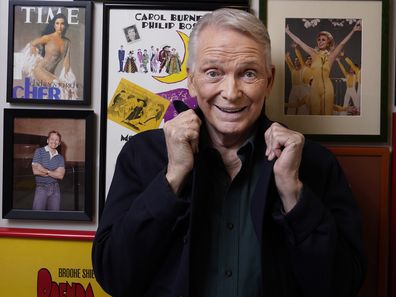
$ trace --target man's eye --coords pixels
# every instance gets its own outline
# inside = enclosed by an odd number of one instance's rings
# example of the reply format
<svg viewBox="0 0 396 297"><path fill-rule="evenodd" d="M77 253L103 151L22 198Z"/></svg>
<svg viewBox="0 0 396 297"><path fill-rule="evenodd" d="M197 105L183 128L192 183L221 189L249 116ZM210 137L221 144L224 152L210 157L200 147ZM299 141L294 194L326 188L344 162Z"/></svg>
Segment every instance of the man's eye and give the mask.
<svg viewBox="0 0 396 297"><path fill-rule="evenodd" d="M249 79L255 79L257 76L255 71L250 70L245 72L244 73L244 77L248 78Z"/></svg>
<svg viewBox="0 0 396 297"><path fill-rule="evenodd" d="M249 83L256 83L259 79L260 75L259 72L258 72L254 70L248 70L243 72L241 78L244 82Z"/></svg>
<svg viewBox="0 0 396 297"><path fill-rule="evenodd" d="M214 70L210 70L206 72L206 75L210 78L215 78L219 76L220 74L218 71Z"/></svg>

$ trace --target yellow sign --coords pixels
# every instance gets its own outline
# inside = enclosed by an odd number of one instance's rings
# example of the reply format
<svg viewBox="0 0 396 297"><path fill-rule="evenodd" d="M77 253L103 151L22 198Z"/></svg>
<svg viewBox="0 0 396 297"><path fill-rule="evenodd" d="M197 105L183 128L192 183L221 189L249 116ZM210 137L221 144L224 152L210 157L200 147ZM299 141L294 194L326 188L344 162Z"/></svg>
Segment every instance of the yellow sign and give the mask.
<svg viewBox="0 0 396 297"><path fill-rule="evenodd" d="M0 237L0 261L1 265L0 276L0 288L1 296L42 297L100 297L109 296L100 287L96 280L92 269L91 258L91 253L92 241L77 241L71 240L49 239L17 238Z"/></svg>

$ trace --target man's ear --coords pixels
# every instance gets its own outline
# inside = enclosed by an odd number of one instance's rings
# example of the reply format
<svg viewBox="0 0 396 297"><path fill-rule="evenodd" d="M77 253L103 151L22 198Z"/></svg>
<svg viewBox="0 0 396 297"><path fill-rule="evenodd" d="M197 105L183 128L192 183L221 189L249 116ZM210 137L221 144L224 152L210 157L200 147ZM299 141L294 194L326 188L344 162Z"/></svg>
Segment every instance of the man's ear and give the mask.
<svg viewBox="0 0 396 297"><path fill-rule="evenodd" d="M190 96L192 97L196 97L197 95L197 93L194 84L193 80L194 80L193 72L188 68L187 69L187 84Z"/></svg>
<svg viewBox="0 0 396 297"><path fill-rule="evenodd" d="M271 91L274 83L275 73L275 69L274 65L270 65L271 69L270 71L271 75L267 78L267 88L270 92Z"/></svg>

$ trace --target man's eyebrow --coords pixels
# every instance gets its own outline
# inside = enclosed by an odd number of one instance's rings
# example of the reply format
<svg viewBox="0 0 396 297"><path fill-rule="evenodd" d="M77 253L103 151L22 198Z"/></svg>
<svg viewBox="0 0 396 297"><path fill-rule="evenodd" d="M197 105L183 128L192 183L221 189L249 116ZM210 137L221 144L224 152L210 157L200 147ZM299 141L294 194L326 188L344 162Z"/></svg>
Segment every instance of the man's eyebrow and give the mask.
<svg viewBox="0 0 396 297"><path fill-rule="evenodd" d="M204 58L201 64L204 66L209 65L211 65L224 64L224 60L220 58L208 58L206 59ZM257 65L257 61L258 62L256 58L247 58L243 61L238 63L238 66L244 66Z"/></svg>

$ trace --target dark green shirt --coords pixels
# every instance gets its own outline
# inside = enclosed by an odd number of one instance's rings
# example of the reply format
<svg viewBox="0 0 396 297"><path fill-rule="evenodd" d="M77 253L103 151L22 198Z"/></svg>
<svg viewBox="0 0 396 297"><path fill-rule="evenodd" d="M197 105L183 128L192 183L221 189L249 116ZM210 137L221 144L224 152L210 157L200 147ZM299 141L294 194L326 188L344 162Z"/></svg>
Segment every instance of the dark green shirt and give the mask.
<svg viewBox="0 0 396 297"><path fill-rule="evenodd" d="M256 296L260 286L261 276L260 244L256 235L251 217L251 199L258 177L258 166L255 166L254 149L254 136L238 150L238 156L242 162L241 170L232 181L227 172L218 151L212 148L206 148L203 156L210 165L207 179L214 183L211 194L207 197L202 197L198 199L212 199L205 209L201 209L200 213L206 213L207 224L201 224L202 228L198 227L200 241L195 243L199 246L199 259L194 259L194 276L192 280L194 291L192 295L206 297L237 297Z"/></svg>

